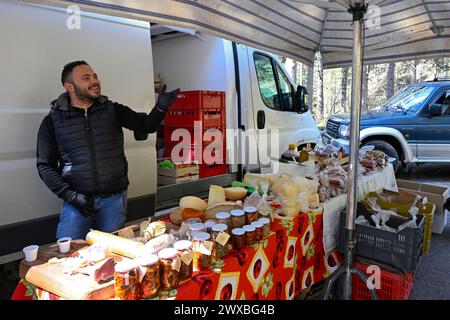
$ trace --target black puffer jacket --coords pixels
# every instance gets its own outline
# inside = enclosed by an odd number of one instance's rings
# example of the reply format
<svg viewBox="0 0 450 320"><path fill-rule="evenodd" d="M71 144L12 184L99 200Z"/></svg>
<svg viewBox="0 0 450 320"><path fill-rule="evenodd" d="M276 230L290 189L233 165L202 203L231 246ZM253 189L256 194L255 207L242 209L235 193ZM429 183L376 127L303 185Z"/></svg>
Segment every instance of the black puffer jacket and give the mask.
<svg viewBox="0 0 450 320"><path fill-rule="evenodd" d="M123 105L111 101L105 96L100 96L88 110L71 107L68 95L64 93L51 103L51 111L43 120L39 129L37 145L37 167L41 178L52 191L59 197L67 201L75 192L91 195L107 195L123 191L128 187L129 183L127 175L128 166L124 151L124 139L122 127L141 133L154 133L164 118L164 113L154 108L149 115L138 113Z"/></svg>

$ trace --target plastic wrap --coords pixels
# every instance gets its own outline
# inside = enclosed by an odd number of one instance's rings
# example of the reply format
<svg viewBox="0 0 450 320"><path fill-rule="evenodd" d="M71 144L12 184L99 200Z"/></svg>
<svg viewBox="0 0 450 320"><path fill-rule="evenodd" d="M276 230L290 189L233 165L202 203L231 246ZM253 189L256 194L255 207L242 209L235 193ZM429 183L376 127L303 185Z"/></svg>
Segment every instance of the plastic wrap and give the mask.
<svg viewBox="0 0 450 320"><path fill-rule="evenodd" d="M145 244L145 247L146 253L153 254L157 253L158 252L163 249L167 248L173 245L178 239L175 238L174 235L170 234L163 234L152 239Z"/></svg>

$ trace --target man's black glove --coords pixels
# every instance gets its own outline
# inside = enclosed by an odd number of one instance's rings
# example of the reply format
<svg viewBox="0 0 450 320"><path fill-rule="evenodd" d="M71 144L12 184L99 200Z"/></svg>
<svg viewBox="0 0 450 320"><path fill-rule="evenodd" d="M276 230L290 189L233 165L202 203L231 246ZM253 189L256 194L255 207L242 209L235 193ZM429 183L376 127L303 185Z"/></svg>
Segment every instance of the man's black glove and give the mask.
<svg viewBox="0 0 450 320"><path fill-rule="evenodd" d="M165 111L167 111L176 99L178 94L180 90L179 88L167 93L165 92L167 87L168 86L164 85L163 86L159 94L157 101L157 106L160 110Z"/></svg>
<svg viewBox="0 0 450 320"><path fill-rule="evenodd" d="M94 200L93 198L80 193L75 192L71 197L68 202L71 205L77 209L83 217L91 216L95 215L96 211L97 211L94 207Z"/></svg>

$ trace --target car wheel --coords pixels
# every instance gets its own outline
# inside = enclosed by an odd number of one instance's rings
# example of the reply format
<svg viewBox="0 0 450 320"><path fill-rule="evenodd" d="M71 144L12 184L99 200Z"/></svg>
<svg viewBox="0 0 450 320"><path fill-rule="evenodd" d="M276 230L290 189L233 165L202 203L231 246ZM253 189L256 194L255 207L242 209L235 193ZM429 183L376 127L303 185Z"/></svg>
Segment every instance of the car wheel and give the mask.
<svg viewBox="0 0 450 320"><path fill-rule="evenodd" d="M379 150L384 152L388 157L391 157L396 159L393 163L393 168L396 173L397 171L400 166L400 161L398 153L394 147L389 143L385 141L381 140L373 140L365 143L364 145L371 145L375 146L375 150Z"/></svg>

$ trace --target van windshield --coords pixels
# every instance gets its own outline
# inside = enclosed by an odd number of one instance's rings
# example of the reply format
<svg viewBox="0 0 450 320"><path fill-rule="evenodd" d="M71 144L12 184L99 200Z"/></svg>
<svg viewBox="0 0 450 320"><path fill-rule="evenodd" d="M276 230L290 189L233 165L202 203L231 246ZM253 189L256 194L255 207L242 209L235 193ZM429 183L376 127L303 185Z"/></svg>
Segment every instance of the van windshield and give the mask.
<svg viewBox="0 0 450 320"><path fill-rule="evenodd" d="M405 111L416 111L421 105L429 96L434 89L434 86L423 86L411 85L413 86L408 86L402 89L393 96L386 102L377 109L383 110L388 109L397 109Z"/></svg>

